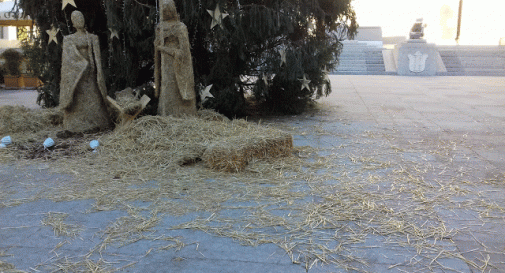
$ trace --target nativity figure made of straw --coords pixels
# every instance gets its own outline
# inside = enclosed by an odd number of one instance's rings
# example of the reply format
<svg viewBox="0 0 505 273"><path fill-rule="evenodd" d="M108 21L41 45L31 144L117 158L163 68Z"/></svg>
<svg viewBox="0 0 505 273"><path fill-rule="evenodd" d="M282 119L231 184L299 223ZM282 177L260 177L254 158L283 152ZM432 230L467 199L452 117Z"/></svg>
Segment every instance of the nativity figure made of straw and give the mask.
<svg viewBox="0 0 505 273"><path fill-rule="evenodd" d="M104 76L101 65L101 59L99 41L96 35L88 33L85 29L85 22L83 14L79 11L74 11L71 15L71 20L76 31L75 33L64 37L63 46L60 91L60 107L63 111L63 129L73 132L83 132L100 130L108 128L113 124L106 105L106 99L107 93Z"/></svg>
<svg viewBox="0 0 505 273"><path fill-rule="evenodd" d="M161 14L161 19L156 29L155 50L155 69L154 74L156 92L155 96L159 98L158 109L158 114L162 116L173 115L171 116L196 115L196 97L194 87L194 78L191 53L187 27L179 19L174 2L171 0L162 0L160 4Z"/></svg>

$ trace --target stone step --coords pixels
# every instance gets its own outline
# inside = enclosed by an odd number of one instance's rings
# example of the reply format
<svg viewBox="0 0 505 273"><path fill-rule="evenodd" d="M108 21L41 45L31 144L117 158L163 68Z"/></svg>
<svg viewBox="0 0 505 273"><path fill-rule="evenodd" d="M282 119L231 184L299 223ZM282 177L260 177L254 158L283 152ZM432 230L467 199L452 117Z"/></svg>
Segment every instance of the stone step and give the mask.
<svg viewBox="0 0 505 273"><path fill-rule="evenodd" d="M361 72L368 71L366 67L361 68L357 67L340 67L335 71L342 72Z"/></svg>
<svg viewBox="0 0 505 273"><path fill-rule="evenodd" d="M467 74L464 72L459 71L455 72L452 72L448 71L446 72L437 72L436 76L464 76Z"/></svg>
<svg viewBox="0 0 505 273"><path fill-rule="evenodd" d="M395 75L397 74L393 72L377 71L358 71L346 72L337 71L332 73L332 74L337 75Z"/></svg>
<svg viewBox="0 0 505 273"><path fill-rule="evenodd" d="M445 66L447 71L444 75L444 73L438 73L437 75L458 76L465 75L465 70L461 63L460 59L458 57L456 52L452 51L439 51L442 60Z"/></svg>
<svg viewBox="0 0 505 273"><path fill-rule="evenodd" d="M343 48L339 57L339 64L335 72L339 74L346 74L350 75L354 74L361 75L373 74L382 75L387 72L385 72L384 62L382 54L382 48L371 46L361 43L343 43Z"/></svg>
<svg viewBox="0 0 505 273"><path fill-rule="evenodd" d="M340 54L341 57L351 57L362 58L366 58L366 54L358 53L343 53L345 54Z"/></svg>
<svg viewBox="0 0 505 273"><path fill-rule="evenodd" d="M366 58L366 61L375 62L382 62L385 60L381 57L375 57L373 58Z"/></svg>
<svg viewBox="0 0 505 273"><path fill-rule="evenodd" d="M376 70L385 71L385 67L382 63L382 65L368 64L366 65L368 66L366 66L368 70Z"/></svg>
<svg viewBox="0 0 505 273"><path fill-rule="evenodd" d="M347 63L345 64L360 65L366 65L366 60L347 59L340 59L339 62L340 64Z"/></svg>
<svg viewBox="0 0 505 273"><path fill-rule="evenodd" d="M366 56L366 54L360 53L342 53L344 54L340 54L340 56L345 57L343 56L352 57L360 57L365 58Z"/></svg>
<svg viewBox="0 0 505 273"><path fill-rule="evenodd" d="M362 69L366 69L367 66L365 65L358 65L348 64L342 63L344 64L341 64L336 68L341 69L351 69L356 68L358 70Z"/></svg>
<svg viewBox="0 0 505 273"><path fill-rule="evenodd" d="M465 71L467 76L505 76L505 69L492 69L474 68L466 68Z"/></svg>
<svg viewBox="0 0 505 273"><path fill-rule="evenodd" d="M362 64L366 63L367 60L363 58L364 59L350 58L339 58L339 61L342 62L349 62L364 63Z"/></svg>
<svg viewBox="0 0 505 273"><path fill-rule="evenodd" d="M459 58L461 62L462 66L467 67L491 68L505 68L505 58L493 57L483 57L485 56L477 57L479 56L464 57L460 56Z"/></svg>
<svg viewBox="0 0 505 273"><path fill-rule="evenodd" d="M368 61L368 59L366 63L368 67L369 66L383 66L385 65L383 61Z"/></svg>

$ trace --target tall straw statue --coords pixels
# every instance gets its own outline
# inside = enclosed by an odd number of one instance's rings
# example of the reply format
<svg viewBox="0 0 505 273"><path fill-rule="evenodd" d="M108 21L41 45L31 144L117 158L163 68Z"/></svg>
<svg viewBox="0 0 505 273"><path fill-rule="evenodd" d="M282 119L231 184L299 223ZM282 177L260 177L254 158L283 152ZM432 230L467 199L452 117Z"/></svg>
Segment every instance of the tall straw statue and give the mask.
<svg viewBox="0 0 505 273"><path fill-rule="evenodd" d="M85 22L83 14L78 11L74 11L71 15L71 20L76 31L75 33L64 37L63 46L60 91L60 108L64 110L63 126L65 130L76 132L81 132L104 129L111 126L112 122L105 103L107 94L106 87L101 65L101 59L99 43L97 36L89 33L85 30Z"/></svg>
<svg viewBox="0 0 505 273"><path fill-rule="evenodd" d="M196 114L196 97L194 87L194 79L191 54L187 28L184 23L180 22L173 0L162 0L160 4L161 15L161 19L156 29L155 50L155 84L156 90L155 94L159 99L158 110L158 114L163 116L174 115L172 116L191 115Z"/></svg>

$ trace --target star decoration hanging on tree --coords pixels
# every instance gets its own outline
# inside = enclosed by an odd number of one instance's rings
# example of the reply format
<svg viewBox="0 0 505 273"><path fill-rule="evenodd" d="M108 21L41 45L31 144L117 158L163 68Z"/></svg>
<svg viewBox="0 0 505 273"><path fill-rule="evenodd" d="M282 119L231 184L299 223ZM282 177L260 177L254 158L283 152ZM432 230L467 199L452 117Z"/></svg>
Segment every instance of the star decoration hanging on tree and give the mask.
<svg viewBox="0 0 505 273"><path fill-rule="evenodd" d="M268 86L269 85L268 80L268 78L266 74L265 73L262 77L262 79L266 86Z"/></svg>
<svg viewBox="0 0 505 273"><path fill-rule="evenodd" d="M64 10L66 6L70 4L71 5L77 8L76 4L75 4L74 0L63 0L62 3L62 10Z"/></svg>
<svg viewBox="0 0 505 273"><path fill-rule="evenodd" d="M56 35L58 34L59 30L60 29L57 29L53 26L51 30L46 30L46 32L49 36L48 44L49 44L54 41L57 45L58 43L58 41Z"/></svg>
<svg viewBox="0 0 505 273"><path fill-rule="evenodd" d="M223 29L222 20L225 18L230 14L224 13L222 13L219 8L219 4L217 4L215 10L207 10L208 12L212 17L211 29L213 29L216 25L220 25Z"/></svg>
<svg viewBox="0 0 505 273"><path fill-rule="evenodd" d="M110 38L112 41L114 38L114 37L118 39L119 41L119 38L118 31L116 30L111 29L113 28L109 28L110 33L111 31Z"/></svg>
<svg viewBox="0 0 505 273"><path fill-rule="evenodd" d="M300 79L298 80L302 82L301 89L301 90L305 89L310 90L309 84L311 81L306 78L306 74L304 74L302 79Z"/></svg>
<svg viewBox="0 0 505 273"><path fill-rule="evenodd" d="M308 28L310 31L314 31L315 30L315 26L314 22L310 21L308 24Z"/></svg>
<svg viewBox="0 0 505 273"><path fill-rule="evenodd" d="M285 49L281 49L280 51L279 49L279 52L281 56L281 62L280 66L282 66L282 65L287 63L287 60L286 55L287 57L286 51Z"/></svg>
<svg viewBox="0 0 505 273"><path fill-rule="evenodd" d="M201 93L200 95L201 101L202 103L206 101L208 97L209 98L213 98L213 96L210 92L210 89L211 91L213 85L212 84L206 87L205 88Z"/></svg>
<svg viewBox="0 0 505 273"><path fill-rule="evenodd" d="M324 80L329 80L329 70L328 72L326 65L322 71L321 71L323 75Z"/></svg>

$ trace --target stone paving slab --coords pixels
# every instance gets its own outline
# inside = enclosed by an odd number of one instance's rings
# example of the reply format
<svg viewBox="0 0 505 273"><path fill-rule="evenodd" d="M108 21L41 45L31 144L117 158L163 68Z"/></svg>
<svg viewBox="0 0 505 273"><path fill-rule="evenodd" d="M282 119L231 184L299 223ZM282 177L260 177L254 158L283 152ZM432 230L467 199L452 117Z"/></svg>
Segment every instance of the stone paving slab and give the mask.
<svg viewBox="0 0 505 273"><path fill-rule="evenodd" d="M409 77L387 76L339 76L331 76L333 91L330 97L321 99L319 109L300 116L264 118L264 122L278 126L295 128L294 141L296 147L309 146L319 149L319 154L337 161L343 180L346 176L356 180L379 179L367 191L386 195L393 194L398 198L387 201L392 209L409 212L409 208L422 207L422 202L403 203L411 194L424 199L422 192L394 190L388 188L403 186L409 188L413 182L431 186L437 190L423 193L440 201L419 214L430 213L429 219L438 219L446 229L458 231L440 240L428 239L442 251L431 256L417 250L407 237L370 233L361 242L356 242L349 247L348 255L365 259L366 265L357 262L345 264L367 272L505 272L505 162L505 117L499 113L505 110L505 77ZM47 191L60 184L73 183L72 175L52 173L50 163L23 165L4 163L0 165L0 261L9 263L26 272L50 272L49 268L42 265L52 265L59 259L82 260L88 252L99 244L104 230L119 218L128 214L122 210L94 211L95 199L66 202L30 199L35 194ZM204 211L181 216L163 215L159 223L149 235L154 238L164 235L180 238L187 246L180 249L159 250L173 242L154 240L140 240L124 246L111 245L99 255L95 254L87 258L96 261L103 259L122 272L360 272L346 269L343 264L329 265L314 264L310 269L303 264L293 263L285 251L273 244L265 244L254 247L242 245L231 238L221 237L191 229L172 230L172 227L199 217L208 218L211 213ZM76 238L55 235L52 228L41 223L51 213L67 213L65 222L81 228ZM5 104L20 104L31 105L35 93L0 91L0 103ZM403 177L398 167L403 164L413 167L420 166L418 171L409 170ZM240 218L246 211L222 212L226 216ZM451 187L462 192L445 198L444 193ZM314 196L309 202L324 203L327 198ZM329 240L328 245L338 246L338 240ZM342 181L330 180L323 183L338 184ZM150 205L140 203L139 208ZM349 225L360 224L350 221Z"/></svg>

